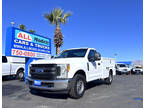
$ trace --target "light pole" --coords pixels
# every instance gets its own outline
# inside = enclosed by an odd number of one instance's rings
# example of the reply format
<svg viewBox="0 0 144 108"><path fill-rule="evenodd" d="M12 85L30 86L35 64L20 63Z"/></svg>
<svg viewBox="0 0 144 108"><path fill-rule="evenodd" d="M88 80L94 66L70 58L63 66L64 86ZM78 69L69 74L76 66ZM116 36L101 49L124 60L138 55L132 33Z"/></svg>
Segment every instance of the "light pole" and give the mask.
<svg viewBox="0 0 144 108"><path fill-rule="evenodd" d="M115 58L115 60L118 54L116 52L114 55Z"/></svg>
<svg viewBox="0 0 144 108"><path fill-rule="evenodd" d="M15 22L10 22L11 26L14 27Z"/></svg>

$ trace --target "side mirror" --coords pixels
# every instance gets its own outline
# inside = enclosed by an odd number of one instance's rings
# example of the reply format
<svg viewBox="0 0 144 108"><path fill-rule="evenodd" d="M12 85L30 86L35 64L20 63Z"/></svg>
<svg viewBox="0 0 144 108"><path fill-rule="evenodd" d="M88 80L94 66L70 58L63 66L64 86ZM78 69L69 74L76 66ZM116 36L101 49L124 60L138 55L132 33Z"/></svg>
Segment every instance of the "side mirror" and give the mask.
<svg viewBox="0 0 144 108"><path fill-rule="evenodd" d="M95 56L95 60L101 60L101 56L100 53L97 52Z"/></svg>

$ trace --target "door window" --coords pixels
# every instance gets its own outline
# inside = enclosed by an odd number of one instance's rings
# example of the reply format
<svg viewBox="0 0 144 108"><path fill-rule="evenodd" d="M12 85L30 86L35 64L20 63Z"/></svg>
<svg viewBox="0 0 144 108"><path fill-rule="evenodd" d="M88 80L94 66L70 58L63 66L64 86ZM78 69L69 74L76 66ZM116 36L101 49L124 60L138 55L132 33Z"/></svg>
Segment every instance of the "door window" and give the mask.
<svg viewBox="0 0 144 108"><path fill-rule="evenodd" d="M7 60L6 56L2 56L2 63L7 63Z"/></svg>
<svg viewBox="0 0 144 108"><path fill-rule="evenodd" d="M88 58L92 58L90 57L94 58L95 57L95 53L94 50L90 50L89 55L88 53Z"/></svg>

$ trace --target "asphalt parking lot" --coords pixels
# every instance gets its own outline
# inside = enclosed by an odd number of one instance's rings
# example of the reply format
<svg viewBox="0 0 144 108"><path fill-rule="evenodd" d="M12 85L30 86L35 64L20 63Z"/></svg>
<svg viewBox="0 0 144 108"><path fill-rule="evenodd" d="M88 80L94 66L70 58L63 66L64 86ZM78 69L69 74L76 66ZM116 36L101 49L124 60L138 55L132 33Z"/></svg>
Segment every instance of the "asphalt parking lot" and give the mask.
<svg viewBox="0 0 144 108"><path fill-rule="evenodd" d="M104 82L100 81L94 81L88 84L87 89L83 98L79 99L78 100L67 97L67 95L59 94L48 94L44 93L36 94L31 94L29 91L28 87L22 81L16 80L10 79L12 80L7 80L3 81L2 88L2 107L5 108L142 108L143 104L143 82L142 84L143 76L141 75L122 75L120 76L115 76L113 83L109 86L102 83Z"/></svg>

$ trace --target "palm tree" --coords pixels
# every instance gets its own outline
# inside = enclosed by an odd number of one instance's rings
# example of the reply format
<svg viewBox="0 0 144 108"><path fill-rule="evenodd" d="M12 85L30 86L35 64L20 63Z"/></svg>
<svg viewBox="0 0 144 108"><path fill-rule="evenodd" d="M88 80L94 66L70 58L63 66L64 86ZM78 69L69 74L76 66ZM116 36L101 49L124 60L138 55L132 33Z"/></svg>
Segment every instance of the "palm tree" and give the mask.
<svg viewBox="0 0 144 108"><path fill-rule="evenodd" d="M19 27L21 30L26 30L26 28L24 24L20 24Z"/></svg>
<svg viewBox="0 0 144 108"><path fill-rule="evenodd" d="M51 23L49 24L56 25L55 33L54 38L54 44L56 48L56 54L59 54L60 52L60 48L63 44L63 36L60 28L60 24L66 24L69 16L71 16L71 12L68 12L64 14L64 11L60 8L55 8L55 9L50 12L52 13L48 13L44 14L44 17Z"/></svg>
<svg viewBox="0 0 144 108"><path fill-rule="evenodd" d="M35 31L31 29L30 28L29 32L34 33L35 33Z"/></svg>

